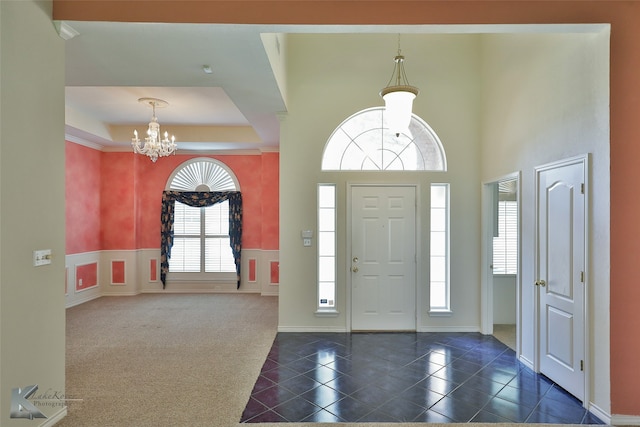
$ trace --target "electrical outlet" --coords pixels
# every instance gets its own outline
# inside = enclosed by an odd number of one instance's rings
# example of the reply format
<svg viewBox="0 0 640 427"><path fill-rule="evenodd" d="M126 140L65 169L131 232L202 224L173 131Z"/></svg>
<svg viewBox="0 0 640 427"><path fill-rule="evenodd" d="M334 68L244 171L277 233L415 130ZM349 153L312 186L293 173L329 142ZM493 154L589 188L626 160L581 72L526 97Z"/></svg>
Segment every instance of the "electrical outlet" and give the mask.
<svg viewBox="0 0 640 427"><path fill-rule="evenodd" d="M34 266L39 266L51 264L52 253L51 249L47 249L45 250L37 250L33 252L33 262Z"/></svg>

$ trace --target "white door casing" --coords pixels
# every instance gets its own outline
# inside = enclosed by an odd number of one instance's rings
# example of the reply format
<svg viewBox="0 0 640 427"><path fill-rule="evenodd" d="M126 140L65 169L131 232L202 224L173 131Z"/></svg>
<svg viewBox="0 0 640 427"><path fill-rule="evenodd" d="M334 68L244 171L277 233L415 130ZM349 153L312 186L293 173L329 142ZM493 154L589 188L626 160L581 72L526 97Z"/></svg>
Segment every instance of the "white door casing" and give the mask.
<svg viewBox="0 0 640 427"><path fill-rule="evenodd" d="M518 243L517 254L517 272L515 282L515 306L516 346L515 350L517 357L521 358L521 307L522 303L521 288L521 256L522 252L521 247L521 191L520 187L521 177L521 172L515 172L483 183L482 201L483 225L482 277L481 288L481 333L488 335L493 335L494 317L494 300L493 247L498 218L497 208L499 195L498 186L500 182L515 181L517 208L517 239ZM533 367L533 361L521 359L528 367Z"/></svg>
<svg viewBox="0 0 640 427"><path fill-rule="evenodd" d="M584 403L585 391L586 307L585 301L586 289L586 183L587 157L582 157L536 168L537 204L536 208L537 250L537 279L535 283L538 294L538 328L539 334L538 357L540 371Z"/></svg>
<svg viewBox="0 0 640 427"><path fill-rule="evenodd" d="M351 330L416 330L416 188L412 186L351 186L351 193Z"/></svg>

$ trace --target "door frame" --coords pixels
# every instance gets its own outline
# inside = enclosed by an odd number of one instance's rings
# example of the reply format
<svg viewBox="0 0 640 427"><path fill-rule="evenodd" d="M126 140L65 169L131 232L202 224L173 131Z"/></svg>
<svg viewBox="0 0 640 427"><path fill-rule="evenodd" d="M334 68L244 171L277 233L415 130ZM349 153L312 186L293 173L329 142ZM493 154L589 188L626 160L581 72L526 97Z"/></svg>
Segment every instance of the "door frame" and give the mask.
<svg viewBox="0 0 640 427"><path fill-rule="evenodd" d="M347 286L346 299L346 314L347 332L352 332L352 282L351 267L352 245L352 187L413 187L415 191L415 207L416 211L415 219L416 241L415 283L416 295L415 300L416 332L420 332L422 313L420 309L420 304L423 294L420 284L422 283L422 259L421 244L423 236L421 224L421 212L420 183L375 183L347 182L346 201L346 251L345 258L346 262L344 272Z"/></svg>
<svg viewBox="0 0 640 427"><path fill-rule="evenodd" d="M517 190L518 246L518 258L517 262L518 272L516 276L516 358L521 356L521 320L522 294L521 290L522 284L522 263L521 259L522 249L522 219L521 207L522 203L521 172L518 171L482 182L482 232L481 265L481 333L487 335L493 335L494 311L493 302L494 286L493 273L490 267L493 263L493 236L494 222L496 213L494 209L495 195L492 186L497 185L500 181L517 180Z"/></svg>
<svg viewBox="0 0 640 427"><path fill-rule="evenodd" d="M583 164L584 198L584 267L585 271L583 307L583 340L584 346L583 350L584 364L583 391L584 389L582 404L584 408L588 408L590 396L590 381L591 377L590 362L590 329L589 325L590 315L589 309L590 301L589 297L590 291L590 235L589 231L590 217L590 199L591 153L587 153L577 156L544 164L534 168L534 234L533 238L534 246L534 265L532 281L538 280L540 264L539 243L539 231L538 213L539 207L540 173L544 171L574 164ZM540 322L540 291L536 291L534 298L534 371L540 373L540 343L541 335L539 326Z"/></svg>

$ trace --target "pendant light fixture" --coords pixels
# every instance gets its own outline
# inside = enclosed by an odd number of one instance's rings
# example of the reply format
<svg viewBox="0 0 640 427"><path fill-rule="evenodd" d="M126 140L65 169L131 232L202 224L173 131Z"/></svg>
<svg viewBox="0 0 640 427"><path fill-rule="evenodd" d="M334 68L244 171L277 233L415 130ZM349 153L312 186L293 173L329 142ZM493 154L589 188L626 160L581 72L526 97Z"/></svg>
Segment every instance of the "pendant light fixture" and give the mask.
<svg viewBox="0 0 640 427"><path fill-rule="evenodd" d="M175 137L172 135L170 140L168 133L165 131L163 139L160 130L160 125L157 120L155 112L156 107L165 107L169 104L163 100L155 98L141 98L137 100L141 103L148 104L152 109L152 117L147 130L147 136L142 141L138 137L137 130L134 130L134 138L132 138L132 146L135 153L146 155L150 158L152 162L156 162L159 157L167 156L174 153L177 148L175 141Z"/></svg>
<svg viewBox="0 0 640 427"><path fill-rule="evenodd" d="M419 92L418 88L410 85L406 76L404 68L404 63L405 57L401 54L400 43L400 36L398 36L398 52L394 59L394 67L393 72L387 86L380 91L380 95L384 99L385 105L385 120L389 129L398 137L401 133L407 130L411 120L413 101Z"/></svg>

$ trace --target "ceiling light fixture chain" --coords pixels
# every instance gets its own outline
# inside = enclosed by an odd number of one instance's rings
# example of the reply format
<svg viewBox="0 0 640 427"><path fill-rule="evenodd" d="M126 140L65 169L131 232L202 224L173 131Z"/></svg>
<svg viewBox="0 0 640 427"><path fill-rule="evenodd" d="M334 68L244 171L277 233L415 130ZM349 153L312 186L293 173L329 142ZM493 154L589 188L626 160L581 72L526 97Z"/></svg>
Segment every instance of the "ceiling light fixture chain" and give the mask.
<svg viewBox="0 0 640 427"><path fill-rule="evenodd" d="M397 54L394 58L394 68L390 79L386 87L379 92L385 102L385 112L387 127L397 136L407 130L411 120L413 99L419 94L419 89L409 84L404 67L404 63L405 57L401 54L400 39L400 35L398 35L398 50Z"/></svg>
<svg viewBox="0 0 640 427"><path fill-rule="evenodd" d="M132 139L132 146L135 153L146 155L155 163L158 158L174 154L177 148L175 141L175 136L172 135L170 140L167 132L164 133L164 137L161 139L160 125L156 116L156 107L160 108L168 106L167 102L163 100L155 98L140 98L137 102L148 104L152 109L152 118L148 125L147 134L144 140L140 140L138 136L137 130L134 130L134 136Z"/></svg>

